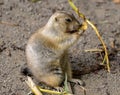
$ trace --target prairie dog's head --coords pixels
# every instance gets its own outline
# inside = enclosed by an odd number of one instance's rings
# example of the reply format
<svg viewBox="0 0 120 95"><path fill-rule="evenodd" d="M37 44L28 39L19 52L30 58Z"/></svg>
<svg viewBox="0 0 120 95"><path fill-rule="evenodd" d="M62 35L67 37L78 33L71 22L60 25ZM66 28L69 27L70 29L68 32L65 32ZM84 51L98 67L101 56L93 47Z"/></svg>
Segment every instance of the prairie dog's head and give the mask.
<svg viewBox="0 0 120 95"><path fill-rule="evenodd" d="M55 30L62 33L63 34L67 33L65 34L71 34L77 32L78 32L78 30L80 26L80 24L73 15L69 14L65 12L57 12L53 14L50 18L47 24L47 25L51 27L52 26L54 30Z"/></svg>

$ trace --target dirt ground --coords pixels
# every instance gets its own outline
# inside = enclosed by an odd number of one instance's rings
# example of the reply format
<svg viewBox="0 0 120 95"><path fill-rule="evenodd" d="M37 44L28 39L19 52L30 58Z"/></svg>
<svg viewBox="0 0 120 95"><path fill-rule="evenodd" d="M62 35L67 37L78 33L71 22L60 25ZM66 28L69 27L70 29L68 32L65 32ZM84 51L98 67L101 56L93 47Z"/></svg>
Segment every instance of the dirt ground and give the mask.
<svg viewBox="0 0 120 95"><path fill-rule="evenodd" d="M74 74L75 77L79 77L85 82L86 94L87 95L120 95L120 51L115 51L112 47L113 42L115 44L115 48L119 48L120 50L120 4L115 4L113 1L109 0L73 0L76 5L78 6L82 13L84 13L88 19L90 19L98 28L103 39L107 45L108 48L110 52L109 56L111 65L111 73L107 73L106 69L101 69L101 66L99 64L103 61L98 53L96 53L84 52L85 49L100 48L101 44L96 36L96 35L90 27L88 29L80 39L79 42L70 49L70 54L69 54ZM69 11L73 13L74 13L70 7L67 1L68 0L42 0L36 3L33 3L27 0L0 0L0 95L27 95L27 94L30 90L26 84L25 81L26 77L22 76L20 73L20 69L25 63L26 65L25 48L28 39L31 35L33 33L39 28L43 26L48 20L51 15L56 11ZM81 92L80 87L75 86L74 89L75 95L84 95L82 90ZM19 26L14 26L17 24Z"/></svg>

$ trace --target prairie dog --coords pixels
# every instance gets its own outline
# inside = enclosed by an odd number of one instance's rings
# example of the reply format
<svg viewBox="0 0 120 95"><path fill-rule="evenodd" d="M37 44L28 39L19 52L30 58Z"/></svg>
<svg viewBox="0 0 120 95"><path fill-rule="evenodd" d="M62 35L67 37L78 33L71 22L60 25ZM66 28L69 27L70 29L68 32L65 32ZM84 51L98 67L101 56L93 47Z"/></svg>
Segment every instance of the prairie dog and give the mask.
<svg viewBox="0 0 120 95"><path fill-rule="evenodd" d="M72 78L72 73L70 64L68 60L68 56L67 52L68 48L72 46L73 44L77 42L80 36L78 30L80 26L80 24L76 19L74 16L64 12L55 12L50 18L48 22L45 26L41 28L31 36L27 44L26 51L27 61L28 66L32 73L36 78L39 82L43 82L48 85L54 87L58 87L63 81L65 77L65 73L67 73L68 79L69 80L73 79Z"/></svg>

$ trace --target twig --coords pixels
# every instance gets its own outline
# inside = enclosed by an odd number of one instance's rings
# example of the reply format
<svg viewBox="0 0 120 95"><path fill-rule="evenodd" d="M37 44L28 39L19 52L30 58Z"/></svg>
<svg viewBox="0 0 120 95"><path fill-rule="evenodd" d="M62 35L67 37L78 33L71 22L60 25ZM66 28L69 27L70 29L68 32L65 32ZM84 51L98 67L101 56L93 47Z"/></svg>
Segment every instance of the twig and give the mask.
<svg viewBox="0 0 120 95"><path fill-rule="evenodd" d="M96 33L97 36L102 44L104 49L105 55L104 57L107 64L107 67L109 73L110 71L110 66L109 61L108 54L106 46L99 33L98 30L92 22L87 19L86 18L83 14L79 12L79 10L74 4L72 1L73 0L68 0L69 3L72 8L78 15L80 17L84 20L84 23L87 23L93 28ZM86 24L86 25L87 25L88 24Z"/></svg>
<svg viewBox="0 0 120 95"><path fill-rule="evenodd" d="M42 94L38 89L34 82L32 81L31 77L28 76L27 78L29 79L26 81L27 85L31 88L32 92L36 95L42 95Z"/></svg>
<svg viewBox="0 0 120 95"><path fill-rule="evenodd" d="M29 79L26 81L27 85L31 88L32 92L36 95L42 95L41 91L42 92L49 93L49 94L62 95L71 95L65 91L63 92L59 92L46 89L42 89L41 87L36 85L32 80L31 77L28 76L27 78Z"/></svg>
<svg viewBox="0 0 120 95"><path fill-rule="evenodd" d="M72 95L73 91L72 93L72 89L71 86L69 82L67 82L68 90L69 94L70 92L71 94Z"/></svg>
<svg viewBox="0 0 120 95"><path fill-rule="evenodd" d="M69 91L67 83L68 79L67 78L67 73L65 73L65 77L64 86L65 91L68 92Z"/></svg>
<svg viewBox="0 0 120 95"><path fill-rule="evenodd" d="M100 49L89 49L85 50L85 52L102 52L104 50Z"/></svg>
<svg viewBox="0 0 120 95"><path fill-rule="evenodd" d="M20 26L17 24L15 24L3 21L0 21L0 24L3 24L11 26Z"/></svg>
<svg viewBox="0 0 120 95"><path fill-rule="evenodd" d="M86 88L82 87L84 86L79 86L83 89L84 93L84 95L86 95Z"/></svg>
<svg viewBox="0 0 120 95"><path fill-rule="evenodd" d="M110 71L110 67L108 55L107 48L99 33L96 27L88 20L86 20L89 25L91 25L91 26L94 30L96 33L96 34L103 45L104 50L105 54L105 56L104 57L107 64L107 68L109 73ZM104 60L102 61L104 62ZM104 64L105 63L103 63L103 64Z"/></svg>

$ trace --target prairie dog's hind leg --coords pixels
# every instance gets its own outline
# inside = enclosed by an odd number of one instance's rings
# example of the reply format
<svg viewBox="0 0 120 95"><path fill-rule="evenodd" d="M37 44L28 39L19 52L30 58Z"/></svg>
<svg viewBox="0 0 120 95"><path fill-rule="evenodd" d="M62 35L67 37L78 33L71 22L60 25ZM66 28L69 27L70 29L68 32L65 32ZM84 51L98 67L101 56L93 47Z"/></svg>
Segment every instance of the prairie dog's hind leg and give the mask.
<svg viewBox="0 0 120 95"><path fill-rule="evenodd" d="M64 68L66 75L67 73L68 82L70 82L83 86L83 84L84 84L82 80L73 78L72 75L72 73L71 64L69 63L67 51L64 57L63 56L63 61L65 65Z"/></svg>
<svg viewBox="0 0 120 95"><path fill-rule="evenodd" d="M68 82L70 82L83 86L84 84L84 82L82 80L78 79L72 77L72 72L70 63L67 63L67 72L66 70L68 78Z"/></svg>
<svg viewBox="0 0 120 95"><path fill-rule="evenodd" d="M56 69L52 71L43 76L41 77L43 78L41 78L43 82L50 86L55 87L61 86L59 85L63 82L64 78L63 74L59 72L62 72L58 70L60 69L56 70L58 69Z"/></svg>
<svg viewBox="0 0 120 95"><path fill-rule="evenodd" d="M62 66L61 66L65 74L66 73L67 74L67 78L68 80L72 79L72 75L71 64L69 63L68 56L68 52L66 50L61 59Z"/></svg>
<svg viewBox="0 0 120 95"><path fill-rule="evenodd" d="M43 82L50 86L55 87L59 87L60 85L64 80L64 74L60 65L59 61L56 61L52 63L49 67L49 71L47 72L45 72L44 76L41 77L42 81Z"/></svg>
<svg viewBox="0 0 120 95"><path fill-rule="evenodd" d="M73 78L72 76L72 72L70 63L67 63L67 67L66 65L67 69L67 71L66 71L68 79L68 81L79 85L83 86L84 84L82 80Z"/></svg>

